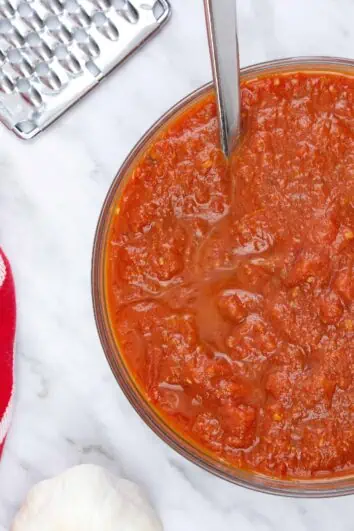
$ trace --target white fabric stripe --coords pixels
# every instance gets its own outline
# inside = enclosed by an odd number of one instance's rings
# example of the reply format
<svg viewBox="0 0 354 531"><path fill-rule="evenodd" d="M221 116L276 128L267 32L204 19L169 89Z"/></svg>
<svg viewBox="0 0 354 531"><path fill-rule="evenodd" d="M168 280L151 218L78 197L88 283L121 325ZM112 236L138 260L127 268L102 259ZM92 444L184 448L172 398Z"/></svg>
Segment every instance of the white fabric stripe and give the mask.
<svg viewBox="0 0 354 531"><path fill-rule="evenodd" d="M0 444L2 444L6 436L9 429L12 415L14 398L14 387L13 387L9 403L8 404L7 408L3 417L0 422Z"/></svg>
<svg viewBox="0 0 354 531"><path fill-rule="evenodd" d="M6 267L1 255L0 253L0 289L3 284L5 280L6 276Z"/></svg>

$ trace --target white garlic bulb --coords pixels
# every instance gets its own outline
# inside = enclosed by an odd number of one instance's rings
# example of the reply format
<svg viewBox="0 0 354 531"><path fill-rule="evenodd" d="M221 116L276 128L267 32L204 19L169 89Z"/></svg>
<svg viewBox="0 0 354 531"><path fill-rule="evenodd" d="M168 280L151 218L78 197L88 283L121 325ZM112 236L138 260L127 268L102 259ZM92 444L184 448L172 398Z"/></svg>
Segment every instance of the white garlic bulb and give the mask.
<svg viewBox="0 0 354 531"><path fill-rule="evenodd" d="M30 491L24 504L14 520L12 531L162 531L162 525L140 489L137 485L124 479L117 478L102 468L94 465L82 465L72 468L55 478L41 482Z"/></svg>

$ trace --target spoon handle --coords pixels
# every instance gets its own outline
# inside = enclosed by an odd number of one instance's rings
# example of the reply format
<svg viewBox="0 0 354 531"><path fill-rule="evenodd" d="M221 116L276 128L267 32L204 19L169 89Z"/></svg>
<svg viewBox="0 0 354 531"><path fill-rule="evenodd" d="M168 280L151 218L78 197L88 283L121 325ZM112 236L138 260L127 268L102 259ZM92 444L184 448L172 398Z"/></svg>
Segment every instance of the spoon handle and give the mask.
<svg viewBox="0 0 354 531"><path fill-rule="evenodd" d="M237 30L236 0L204 0L205 11L210 53L215 87L217 97L221 144L224 154L229 157L236 145L241 132L241 106L239 52Z"/></svg>

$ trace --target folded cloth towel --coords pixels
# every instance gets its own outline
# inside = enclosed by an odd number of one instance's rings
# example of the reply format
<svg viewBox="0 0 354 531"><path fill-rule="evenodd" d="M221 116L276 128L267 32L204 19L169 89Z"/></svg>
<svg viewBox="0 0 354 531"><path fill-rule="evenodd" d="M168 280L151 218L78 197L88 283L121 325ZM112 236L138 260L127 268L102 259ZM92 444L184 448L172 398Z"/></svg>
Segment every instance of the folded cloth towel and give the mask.
<svg viewBox="0 0 354 531"><path fill-rule="evenodd" d="M14 343L16 319L16 309L14 285L9 263L0 248L0 456L2 451L6 435L9 427L11 416L13 400L14 378L13 380L14 358Z"/></svg>

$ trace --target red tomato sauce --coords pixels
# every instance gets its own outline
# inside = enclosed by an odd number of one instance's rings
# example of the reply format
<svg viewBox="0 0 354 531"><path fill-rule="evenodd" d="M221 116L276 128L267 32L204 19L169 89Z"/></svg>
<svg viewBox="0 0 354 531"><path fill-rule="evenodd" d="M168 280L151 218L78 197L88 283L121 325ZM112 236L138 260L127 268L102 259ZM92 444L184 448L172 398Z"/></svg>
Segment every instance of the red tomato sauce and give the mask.
<svg viewBox="0 0 354 531"><path fill-rule="evenodd" d="M117 204L109 234L106 259L106 283L110 317L124 360L148 399L173 428L210 453L232 465L279 477L308 478L354 472L354 78L340 74L299 72L244 81L242 88L244 137L228 169L219 147L215 100L210 94L177 118L152 143L135 168Z"/></svg>

